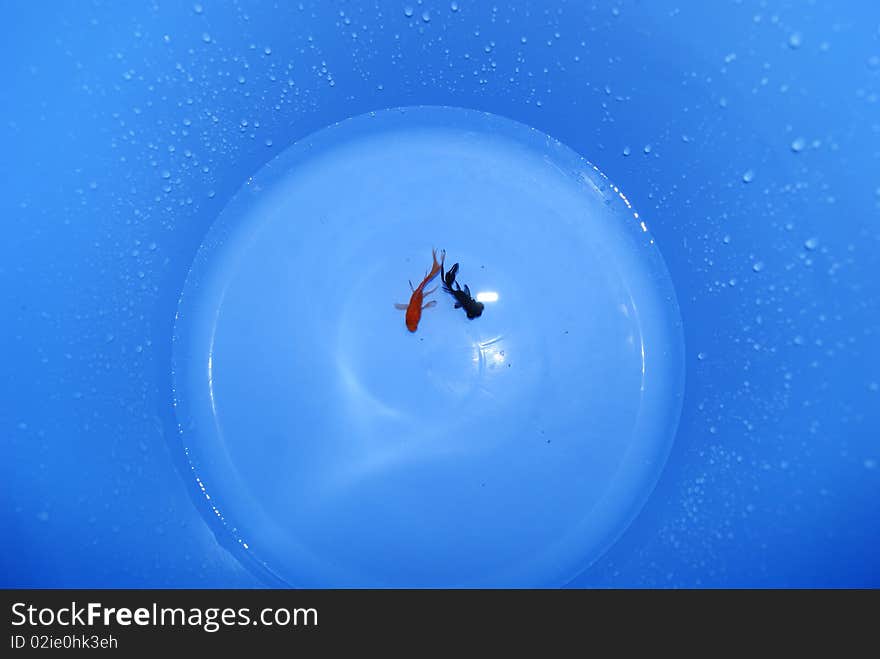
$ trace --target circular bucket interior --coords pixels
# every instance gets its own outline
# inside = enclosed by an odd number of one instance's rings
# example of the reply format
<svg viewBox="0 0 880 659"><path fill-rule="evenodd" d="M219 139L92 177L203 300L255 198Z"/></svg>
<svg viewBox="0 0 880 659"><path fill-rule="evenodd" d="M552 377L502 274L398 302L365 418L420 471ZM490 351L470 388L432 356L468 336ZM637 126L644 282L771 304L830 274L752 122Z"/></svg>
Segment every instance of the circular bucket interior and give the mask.
<svg viewBox="0 0 880 659"><path fill-rule="evenodd" d="M651 2L279 2L4 3L7 30L1 59L0 330L0 533L9 547L0 557L0 585L49 588L250 587L266 585L565 585L576 587L878 586L880 290L879 179L880 30L873 3ZM402 309L432 263L434 248L485 308L472 320L443 289L427 295L415 333L407 330Z"/></svg>
<svg viewBox="0 0 880 659"><path fill-rule="evenodd" d="M563 145L536 130L489 114L450 108L407 108L371 113L325 129L293 145L248 179L207 235L185 286L175 327L174 378L176 411L191 472L222 528L254 562L287 584L297 586L499 586L563 584L581 571L624 530L658 478L672 442L683 393L683 342L677 302L657 245L624 195L595 168ZM438 274L422 287L434 247L447 269L458 263L457 280L484 308L481 316L469 319ZM407 280L425 294L416 331L408 330L403 309L414 295Z"/></svg>

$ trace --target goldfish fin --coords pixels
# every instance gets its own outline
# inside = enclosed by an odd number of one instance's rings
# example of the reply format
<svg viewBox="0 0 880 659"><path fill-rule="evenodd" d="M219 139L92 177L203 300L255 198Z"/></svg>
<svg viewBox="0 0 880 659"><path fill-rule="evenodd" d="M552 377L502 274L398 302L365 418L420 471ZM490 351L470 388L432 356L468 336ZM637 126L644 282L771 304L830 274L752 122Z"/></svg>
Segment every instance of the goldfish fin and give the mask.
<svg viewBox="0 0 880 659"><path fill-rule="evenodd" d="M394 305L396 309L405 310L408 308L408 304L396 303Z"/></svg>

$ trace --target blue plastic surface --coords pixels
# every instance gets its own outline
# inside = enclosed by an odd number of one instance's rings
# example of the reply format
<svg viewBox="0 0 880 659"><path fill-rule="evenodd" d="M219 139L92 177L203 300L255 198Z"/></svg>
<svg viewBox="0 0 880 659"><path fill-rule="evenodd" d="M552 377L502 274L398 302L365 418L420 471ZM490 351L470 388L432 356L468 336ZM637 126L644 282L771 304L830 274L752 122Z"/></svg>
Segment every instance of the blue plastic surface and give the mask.
<svg viewBox="0 0 880 659"><path fill-rule="evenodd" d="M575 516L569 499L550 517L557 531L525 518L567 489L627 485L619 510L585 516L606 525L559 544L560 564L516 562L515 547L496 554L494 581L564 583L574 587L880 586L880 376L880 126L880 13L877 2L746 0L732 2L390 1L38 3L4 2L7 33L0 43L0 535L0 585L47 587L253 587L268 583L465 581L485 552L464 553L490 538L519 538L534 551ZM364 144L378 122L331 126L376 110L443 105L489 112L539 130L524 152L568 158L540 136L547 134L595 162L632 202L631 210L592 169L578 193L562 171L553 183L568 196L540 202L590 207L590 180L611 200L602 212L657 246L631 249L584 218L565 229L564 212L540 235L526 209L539 195L526 183L469 216L448 212L443 198L478 186L430 178L419 185L376 184L339 226L351 259L322 262L314 216L263 217L279 200L240 187L252 176L278 193L294 167L275 167L307 138ZM643 298L663 297L663 277L642 287L660 249L681 313L686 378L677 432L658 482L628 527L650 480L595 472L617 447L592 440L623 414L617 394L633 378L617 334L635 326L603 313L621 288L599 276L614 255ZM429 264L431 247L446 248L464 284L500 296L471 322L442 294L411 336L396 308ZM211 475L213 415L204 412L208 318L214 299L207 288L179 302L200 276L207 287L234 274L236 314L217 319L217 415L247 487ZM376 437L391 418L372 419L360 390L401 414L384 452L324 442L320 424L336 418L352 438ZM312 572L293 552L274 555L255 510L278 522L284 542L308 542L315 555L340 561ZM487 517L483 503L501 510L459 546L446 541L457 533L434 523L451 510ZM272 245L230 240L245 269L214 240L226 219L231 231L265 224L278 240ZM356 206L349 192L382 173L362 169L333 182L322 203ZM352 466L331 497L303 497L329 463ZM502 334L503 372L473 365L474 345ZM570 431L547 410L598 398L615 405L573 410L582 426ZM330 381L343 409L303 409L307 395ZM650 365L662 317L639 307ZM578 389L555 395L536 383L540 377L578 378ZM375 200L392 195L413 210L406 218L387 213ZM506 158L499 172L542 171L532 159ZM524 418L537 419L551 443L534 442ZM388 467L364 468L364 453L386 456ZM489 404L480 387L488 381L506 396ZM427 165L421 154L402 172L409 178ZM290 439L298 426L316 430L303 444ZM317 366L304 374L293 371L294 356ZM518 136L479 122L479 134ZM326 518L309 513L299 500L326 507ZM426 578L429 561L457 557ZM485 429L489 417L501 419L506 435ZM598 259L596 238L617 251ZM637 210L651 232L643 236L631 213ZM500 524L517 518L536 535ZM304 356L295 336L318 348ZM312 246L295 233L311 226ZM545 358L555 371L531 372ZM508 463L519 479L500 480ZM355 386L342 388L342 364ZM174 408L174 359L180 408Z"/></svg>
<svg viewBox="0 0 880 659"><path fill-rule="evenodd" d="M545 134L496 116L451 108L410 108L371 113L326 129L290 147L247 181L211 229L184 288L175 331L175 398L183 447L211 508L207 516L233 536L244 556L290 586L541 586L564 584L590 564L624 529L652 489L668 454L681 404L684 370L681 323L671 281L652 236L622 193L591 165ZM460 261L459 278L487 303L482 317L470 320L441 289L429 296L440 304L424 310L418 330L411 334L394 302L409 300L408 277L420 282L434 246L445 248L449 266Z"/></svg>

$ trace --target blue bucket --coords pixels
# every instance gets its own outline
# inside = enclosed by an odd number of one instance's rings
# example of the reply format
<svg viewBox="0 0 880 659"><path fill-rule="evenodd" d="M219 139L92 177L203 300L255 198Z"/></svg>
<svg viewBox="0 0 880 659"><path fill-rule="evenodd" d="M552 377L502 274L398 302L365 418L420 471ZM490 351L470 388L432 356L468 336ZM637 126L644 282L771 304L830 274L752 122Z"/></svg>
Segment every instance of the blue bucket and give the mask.
<svg viewBox="0 0 880 659"><path fill-rule="evenodd" d="M2 376L4 587L527 587L877 586L880 482L878 313L880 20L872 4L803 8L764 2L651 6L636 4L424 2L405 3L213 3L87 8L75 2L40 11L23 2L6 8L13 25L3 61L2 275L4 364Z"/></svg>

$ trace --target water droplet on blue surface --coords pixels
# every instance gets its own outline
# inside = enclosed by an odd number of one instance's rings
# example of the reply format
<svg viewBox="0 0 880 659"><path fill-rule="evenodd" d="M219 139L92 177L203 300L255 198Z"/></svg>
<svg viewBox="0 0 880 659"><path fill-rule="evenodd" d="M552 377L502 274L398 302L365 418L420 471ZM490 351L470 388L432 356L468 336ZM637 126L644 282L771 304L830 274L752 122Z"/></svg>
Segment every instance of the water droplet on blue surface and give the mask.
<svg viewBox="0 0 880 659"><path fill-rule="evenodd" d="M806 140L802 137L798 137L793 140L790 146L792 152L797 153L801 152L805 148Z"/></svg>
<svg viewBox="0 0 880 659"><path fill-rule="evenodd" d="M758 261L753 264L752 268L754 272L760 272L764 269L765 265L763 261Z"/></svg>
<svg viewBox="0 0 880 659"><path fill-rule="evenodd" d="M815 237L811 237L804 242L804 246L806 249L811 251L816 249L819 244L819 240Z"/></svg>
<svg viewBox="0 0 880 659"><path fill-rule="evenodd" d="M795 32L789 36L788 42L789 48L795 49L799 48L802 44L802 36L799 32Z"/></svg>
<svg viewBox="0 0 880 659"><path fill-rule="evenodd" d="M409 18L413 16L414 12L413 8L410 6L406 6L404 9L404 15Z"/></svg>
<svg viewBox="0 0 880 659"><path fill-rule="evenodd" d="M743 173L742 178L743 183L751 183L754 179L755 175L754 171L750 169Z"/></svg>

